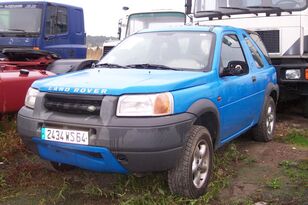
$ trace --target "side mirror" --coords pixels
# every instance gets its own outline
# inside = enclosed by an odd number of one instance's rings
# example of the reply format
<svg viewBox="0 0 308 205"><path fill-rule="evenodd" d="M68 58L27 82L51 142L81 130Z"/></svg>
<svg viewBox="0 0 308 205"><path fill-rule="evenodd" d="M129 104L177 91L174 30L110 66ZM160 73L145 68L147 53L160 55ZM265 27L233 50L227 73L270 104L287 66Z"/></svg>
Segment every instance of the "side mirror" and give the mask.
<svg viewBox="0 0 308 205"><path fill-rule="evenodd" d="M246 62L242 61L231 61L227 64L229 65L225 68L224 67L221 76L238 76L243 75L248 73L248 66Z"/></svg>
<svg viewBox="0 0 308 205"><path fill-rule="evenodd" d="M185 3L185 14L187 15L192 13L192 0L186 0Z"/></svg>

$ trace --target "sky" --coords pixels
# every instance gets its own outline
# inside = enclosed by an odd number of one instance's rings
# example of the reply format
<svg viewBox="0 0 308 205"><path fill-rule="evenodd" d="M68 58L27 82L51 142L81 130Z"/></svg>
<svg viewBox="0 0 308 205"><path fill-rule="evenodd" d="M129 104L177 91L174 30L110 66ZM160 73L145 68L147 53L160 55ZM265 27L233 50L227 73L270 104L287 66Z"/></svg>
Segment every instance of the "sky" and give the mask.
<svg viewBox="0 0 308 205"><path fill-rule="evenodd" d="M117 28L119 19L125 16L128 13L122 10L123 6L128 6L131 11L142 11L154 9L173 9L177 10L184 11L185 0L50 0L51 2L55 2L77 6L82 7L84 11L85 19L85 26L87 35L96 35L113 36L117 36ZM0 0L0 2L5 2L22 1L24 0Z"/></svg>

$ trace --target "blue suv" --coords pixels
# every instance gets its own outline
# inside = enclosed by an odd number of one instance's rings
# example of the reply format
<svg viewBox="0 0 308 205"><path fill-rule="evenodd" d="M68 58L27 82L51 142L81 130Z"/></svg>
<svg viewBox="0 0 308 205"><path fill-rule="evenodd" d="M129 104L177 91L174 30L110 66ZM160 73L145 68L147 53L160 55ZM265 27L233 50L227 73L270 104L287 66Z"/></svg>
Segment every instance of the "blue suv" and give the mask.
<svg viewBox="0 0 308 205"><path fill-rule="evenodd" d="M204 194L213 170L213 151L252 128L255 141L270 141L273 137L276 115L276 105L279 94L275 69L271 64L262 40L254 41L260 37L255 33L231 27L202 27L186 26L181 27L149 30L142 31L127 38L97 63L96 68L36 81L29 90L25 100L25 105L18 113L18 131L24 143L42 158L51 162L55 168L61 170L73 166L100 172L133 173L140 173L158 171L168 171L168 182L172 193L192 198L196 198Z"/></svg>

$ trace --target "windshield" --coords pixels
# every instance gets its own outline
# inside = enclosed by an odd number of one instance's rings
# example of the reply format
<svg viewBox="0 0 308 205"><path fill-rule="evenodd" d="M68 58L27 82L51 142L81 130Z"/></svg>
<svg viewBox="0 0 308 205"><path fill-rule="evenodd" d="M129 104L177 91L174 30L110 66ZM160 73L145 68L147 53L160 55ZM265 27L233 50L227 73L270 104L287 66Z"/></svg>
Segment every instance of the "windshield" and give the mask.
<svg viewBox="0 0 308 205"><path fill-rule="evenodd" d="M212 50L213 50L213 39L214 34L209 32L156 32L154 33L143 33L130 36L108 53L98 64L116 64L117 66L130 67L136 67L136 65L160 65L159 68L166 67L170 69L189 69L198 70L202 69L209 70Z"/></svg>
<svg viewBox="0 0 308 205"><path fill-rule="evenodd" d="M197 14L206 11L213 14L213 13L220 14L219 11L225 14L242 13L253 13L264 12L268 10L278 9L290 11L302 10L307 8L307 0L195 0L195 14Z"/></svg>
<svg viewBox="0 0 308 205"><path fill-rule="evenodd" d="M140 30L150 28L155 28L173 25L184 25L186 17L184 13L176 12L155 12L151 13L144 13L134 14L130 15L129 20L128 18L128 23L126 36L129 36L135 33Z"/></svg>
<svg viewBox="0 0 308 205"><path fill-rule="evenodd" d="M14 4L10 5L0 5L0 32L17 33L39 33L40 31L41 25L42 9L37 5L19 5Z"/></svg>

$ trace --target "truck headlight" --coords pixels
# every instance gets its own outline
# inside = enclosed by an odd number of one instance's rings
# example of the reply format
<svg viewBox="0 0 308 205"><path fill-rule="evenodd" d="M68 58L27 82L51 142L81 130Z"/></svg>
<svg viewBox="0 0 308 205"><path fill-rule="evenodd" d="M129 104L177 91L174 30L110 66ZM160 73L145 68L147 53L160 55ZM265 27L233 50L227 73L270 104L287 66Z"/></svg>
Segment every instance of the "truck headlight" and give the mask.
<svg viewBox="0 0 308 205"><path fill-rule="evenodd" d="M174 107L173 97L171 93L167 92L167 93L154 94L144 95L124 95L120 97L118 102L117 109L117 116L160 116L169 115L173 113Z"/></svg>
<svg viewBox="0 0 308 205"><path fill-rule="evenodd" d="M301 77L301 70L299 69L288 69L290 70L286 70L286 79L290 80L294 80L302 78Z"/></svg>
<svg viewBox="0 0 308 205"><path fill-rule="evenodd" d="M40 92L36 89L30 87L28 90L25 100L25 106L26 106L33 109L35 104L36 98L39 93Z"/></svg>

